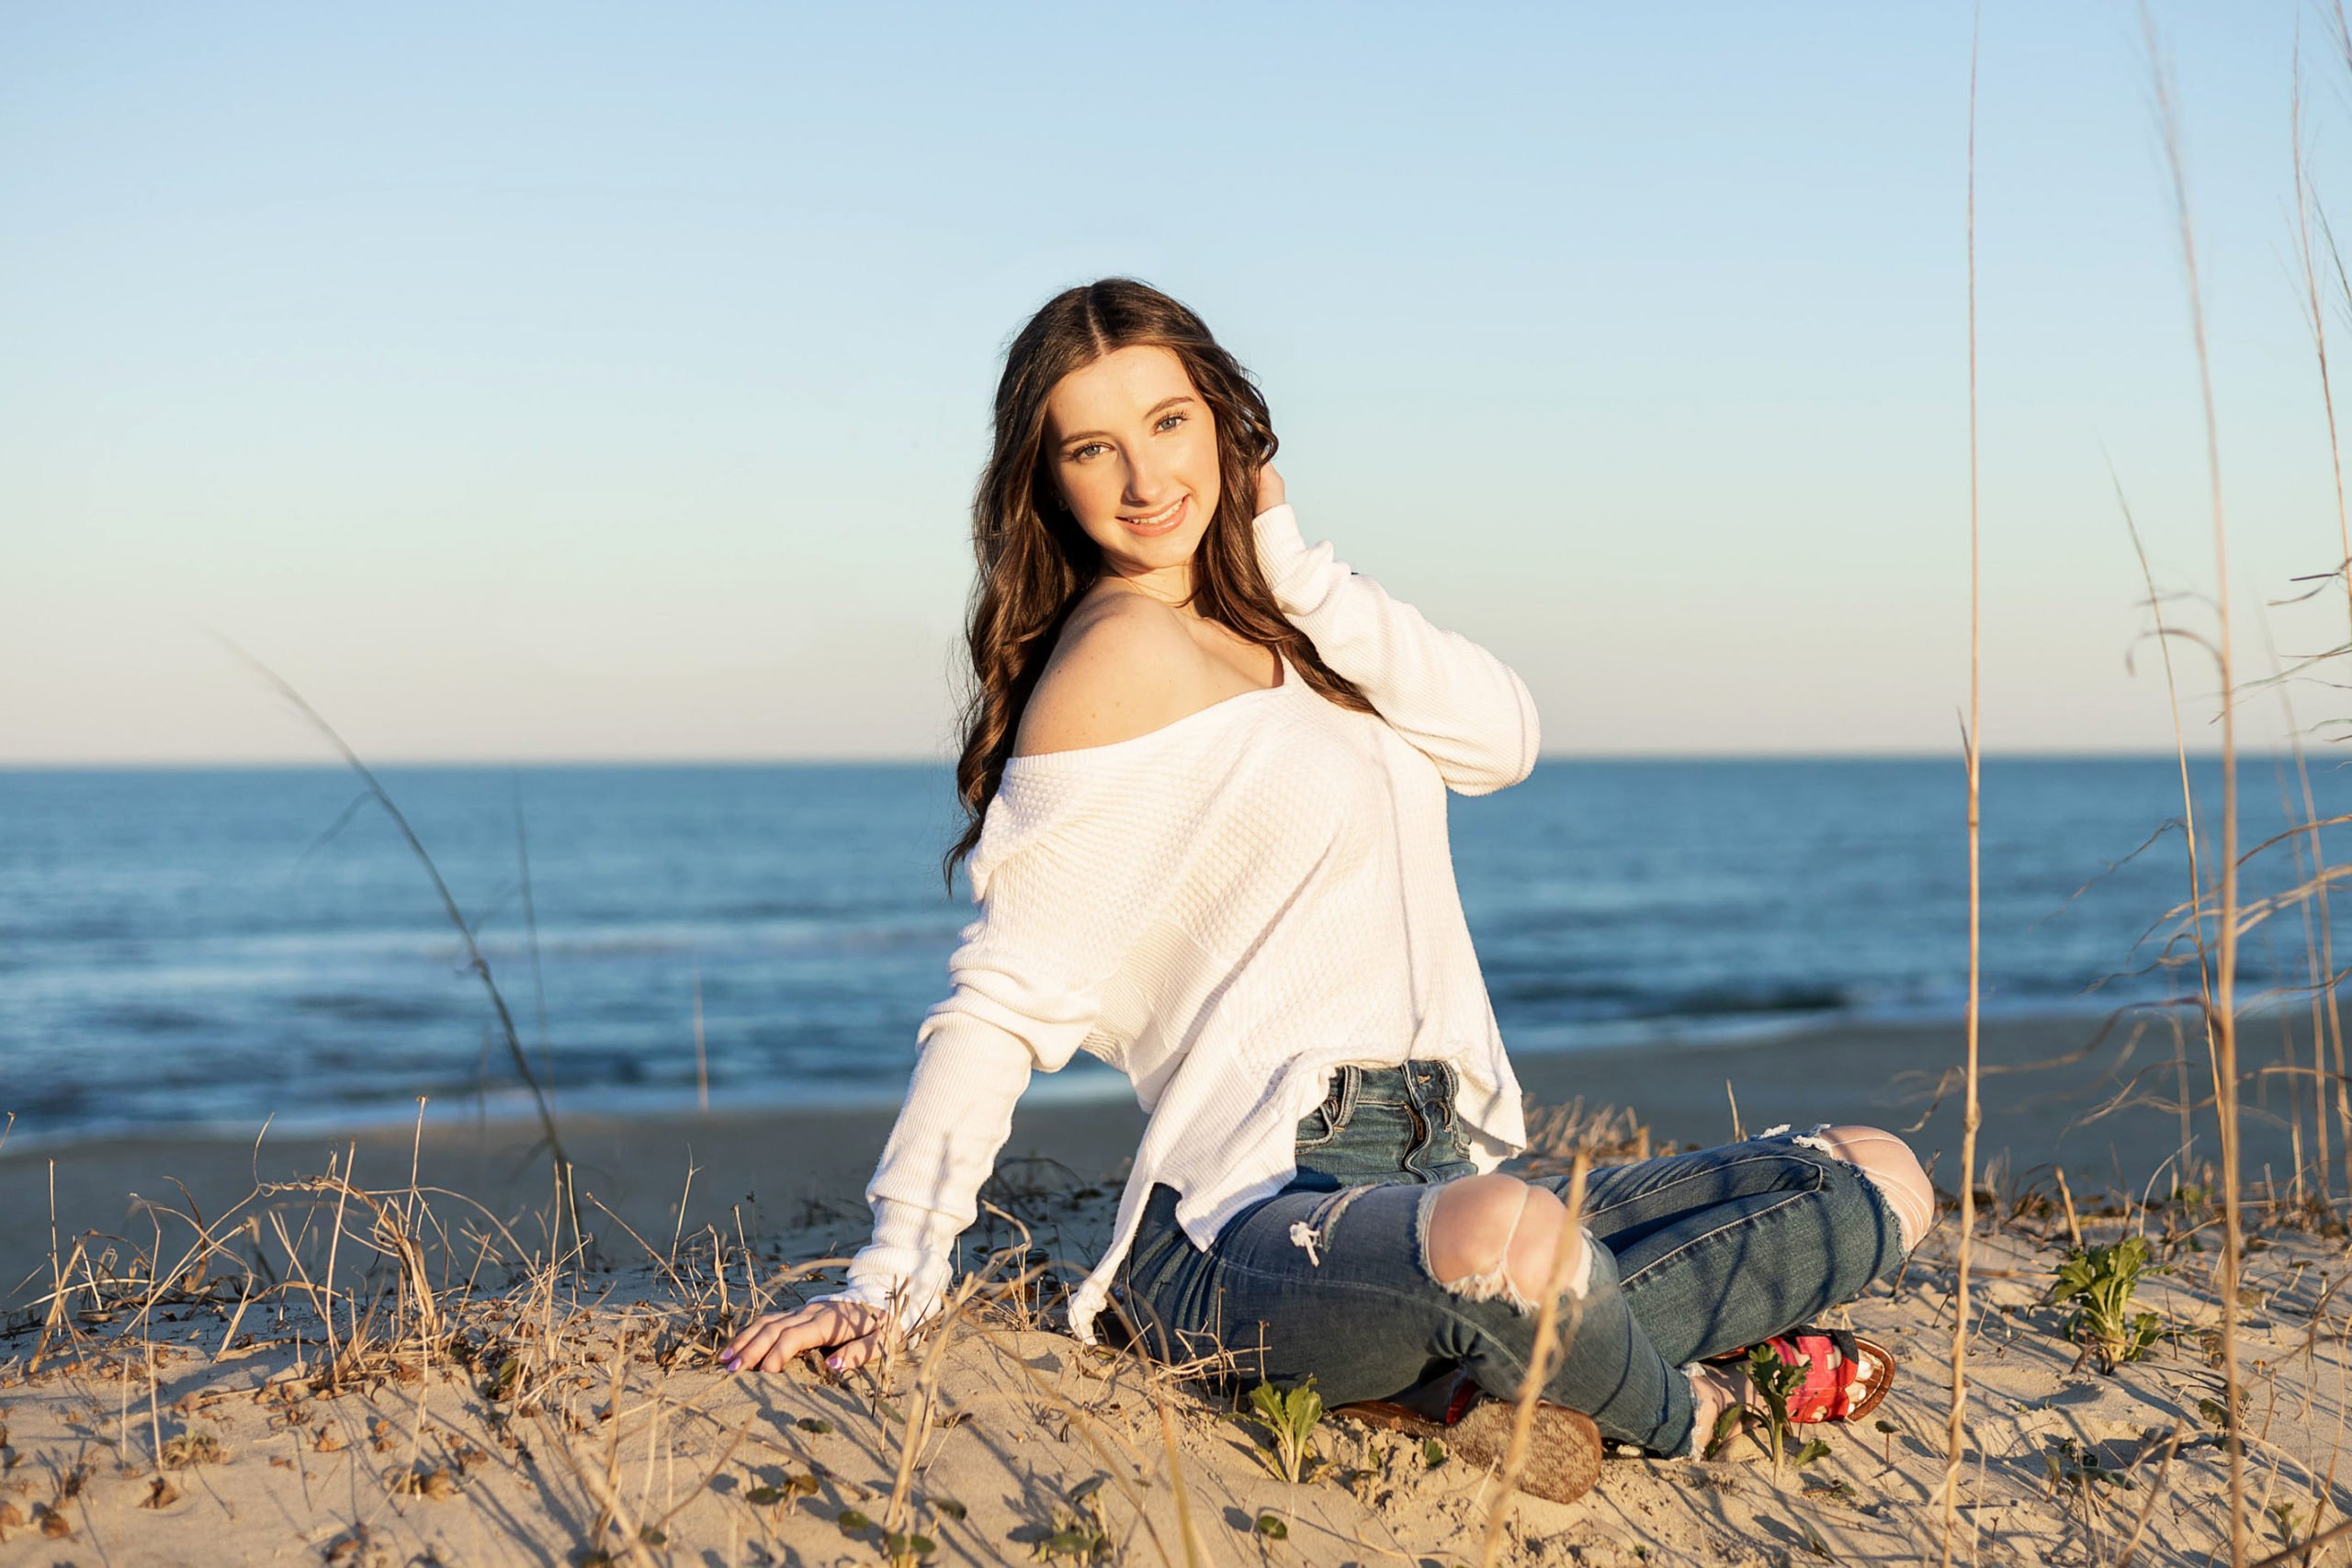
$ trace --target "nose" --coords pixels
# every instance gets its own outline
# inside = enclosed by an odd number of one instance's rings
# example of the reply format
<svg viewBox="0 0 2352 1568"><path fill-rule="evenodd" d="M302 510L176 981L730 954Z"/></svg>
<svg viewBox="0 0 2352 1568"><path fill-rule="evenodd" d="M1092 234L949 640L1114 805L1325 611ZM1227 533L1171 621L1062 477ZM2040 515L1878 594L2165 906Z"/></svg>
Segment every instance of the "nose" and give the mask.
<svg viewBox="0 0 2352 1568"><path fill-rule="evenodd" d="M1147 448L1129 458L1121 503L1131 510L1150 512L1167 501L1166 469Z"/></svg>

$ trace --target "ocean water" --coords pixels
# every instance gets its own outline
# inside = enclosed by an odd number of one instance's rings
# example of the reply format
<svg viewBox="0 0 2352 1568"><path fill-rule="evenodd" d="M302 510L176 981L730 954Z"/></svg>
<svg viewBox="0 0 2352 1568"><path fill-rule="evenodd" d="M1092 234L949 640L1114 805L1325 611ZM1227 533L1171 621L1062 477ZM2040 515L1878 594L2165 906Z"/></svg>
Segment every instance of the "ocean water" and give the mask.
<svg viewBox="0 0 2352 1568"><path fill-rule="evenodd" d="M514 1111L519 1080L430 882L387 820L338 770L0 771L0 1107L31 1140L170 1124L299 1126L413 1115ZM943 889L937 862L956 819L941 766L393 768L381 775L444 873L563 1109L654 1109L695 1103L697 1006L712 1102L723 1106L892 1100L970 905ZM1958 1016L1965 983L1964 778L1952 761L1549 761L1521 787L1451 807L1457 874L1500 1024L1515 1052L1566 1050L1657 1036L1767 1034L1834 1018ZM2186 895L2178 776L2169 759L1988 761L1984 790L1987 1006L2011 1013L2099 1009L2177 990L2180 975L2157 966L2166 915ZM2242 979L2256 988L2302 977L2302 914L2292 909L2248 942ZM2277 769L2247 765L2241 818L2250 844L2286 825ZM1083 1064L1035 1093L1125 1092L1108 1070ZM2352 810L2352 778L2315 768L2322 817ZM2283 846L2250 873L2256 891L2299 880ZM2200 763L2195 781L2210 820L2219 770Z"/></svg>

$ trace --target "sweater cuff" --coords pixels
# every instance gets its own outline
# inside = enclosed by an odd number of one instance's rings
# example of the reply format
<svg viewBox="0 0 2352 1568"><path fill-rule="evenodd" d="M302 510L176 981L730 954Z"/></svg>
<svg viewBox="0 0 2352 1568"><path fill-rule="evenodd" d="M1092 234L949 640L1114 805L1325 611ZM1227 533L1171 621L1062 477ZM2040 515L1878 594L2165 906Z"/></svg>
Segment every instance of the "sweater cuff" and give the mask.
<svg viewBox="0 0 2352 1568"><path fill-rule="evenodd" d="M1284 590L1313 567L1309 548L1304 540L1294 508L1286 502L1258 515L1253 522L1253 532L1260 566L1280 606L1287 613L1295 608L1294 595Z"/></svg>
<svg viewBox="0 0 2352 1568"><path fill-rule="evenodd" d="M912 1333L942 1305L954 1275L951 1253L961 1228L953 1215L896 1200L877 1198L871 1201L876 1221L873 1241L855 1255L849 1267L845 1289L834 1295L820 1299L855 1302L889 1314L901 1332Z"/></svg>

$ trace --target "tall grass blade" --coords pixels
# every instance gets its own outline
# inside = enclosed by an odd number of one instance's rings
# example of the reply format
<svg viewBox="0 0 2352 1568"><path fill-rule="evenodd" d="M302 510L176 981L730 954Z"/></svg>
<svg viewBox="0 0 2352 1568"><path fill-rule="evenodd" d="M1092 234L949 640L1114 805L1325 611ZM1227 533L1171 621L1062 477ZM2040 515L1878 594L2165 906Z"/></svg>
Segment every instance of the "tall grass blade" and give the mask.
<svg viewBox="0 0 2352 1568"><path fill-rule="evenodd" d="M2196 237L2175 98L2152 17L2143 3L2141 12L2165 163L2177 219L2204 431L2215 567L2216 651L2222 705L2222 819L2212 999L2209 1011L2215 1070L2223 1204L2221 1336L2227 1409L2238 1411L2242 1382L2237 1352L2237 1318L2243 1242L2234 995L2238 949L2237 757L2228 541L2208 336L2203 310ZM2232 1568L2242 1568L2246 1557L2244 1441L2234 1429L2226 1434L2230 1487L2229 1542Z"/></svg>
<svg viewBox="0 0 2352 1568"><path fill-rule="evenodd" d="M1947 1470L1942 1485L1943 1510L1942 1562L1951 1568L1958 1523L1958 1492L1964 1455L1971 1252L1973 1234L1976 1146L1981 1120L1979 1043L1981 974L1981 563L1975 200L1977 89L1981 39L1981 6L1972 23L1967 169L1967 293L1971 573L1970 587L1970 695L1965 752L1968 874L1968 990L1965 1011L1965 1088L1960 1194L1961 1209L1951 1356Z"/></svg>

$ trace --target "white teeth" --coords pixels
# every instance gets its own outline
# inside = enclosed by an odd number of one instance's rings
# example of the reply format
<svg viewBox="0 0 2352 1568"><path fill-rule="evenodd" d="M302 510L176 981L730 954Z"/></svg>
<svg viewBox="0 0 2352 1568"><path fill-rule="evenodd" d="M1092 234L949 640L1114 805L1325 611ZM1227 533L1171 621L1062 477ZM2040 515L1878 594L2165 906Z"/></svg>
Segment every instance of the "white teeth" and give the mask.
<svg viewBox="0 0 2352 1568"><path fill-rule="evenodd" d="M1147 527L1157 525L1170 519L1183 502L1181 497L1159 512L1146 516L1123 519L1131 525Z"/></svg>

